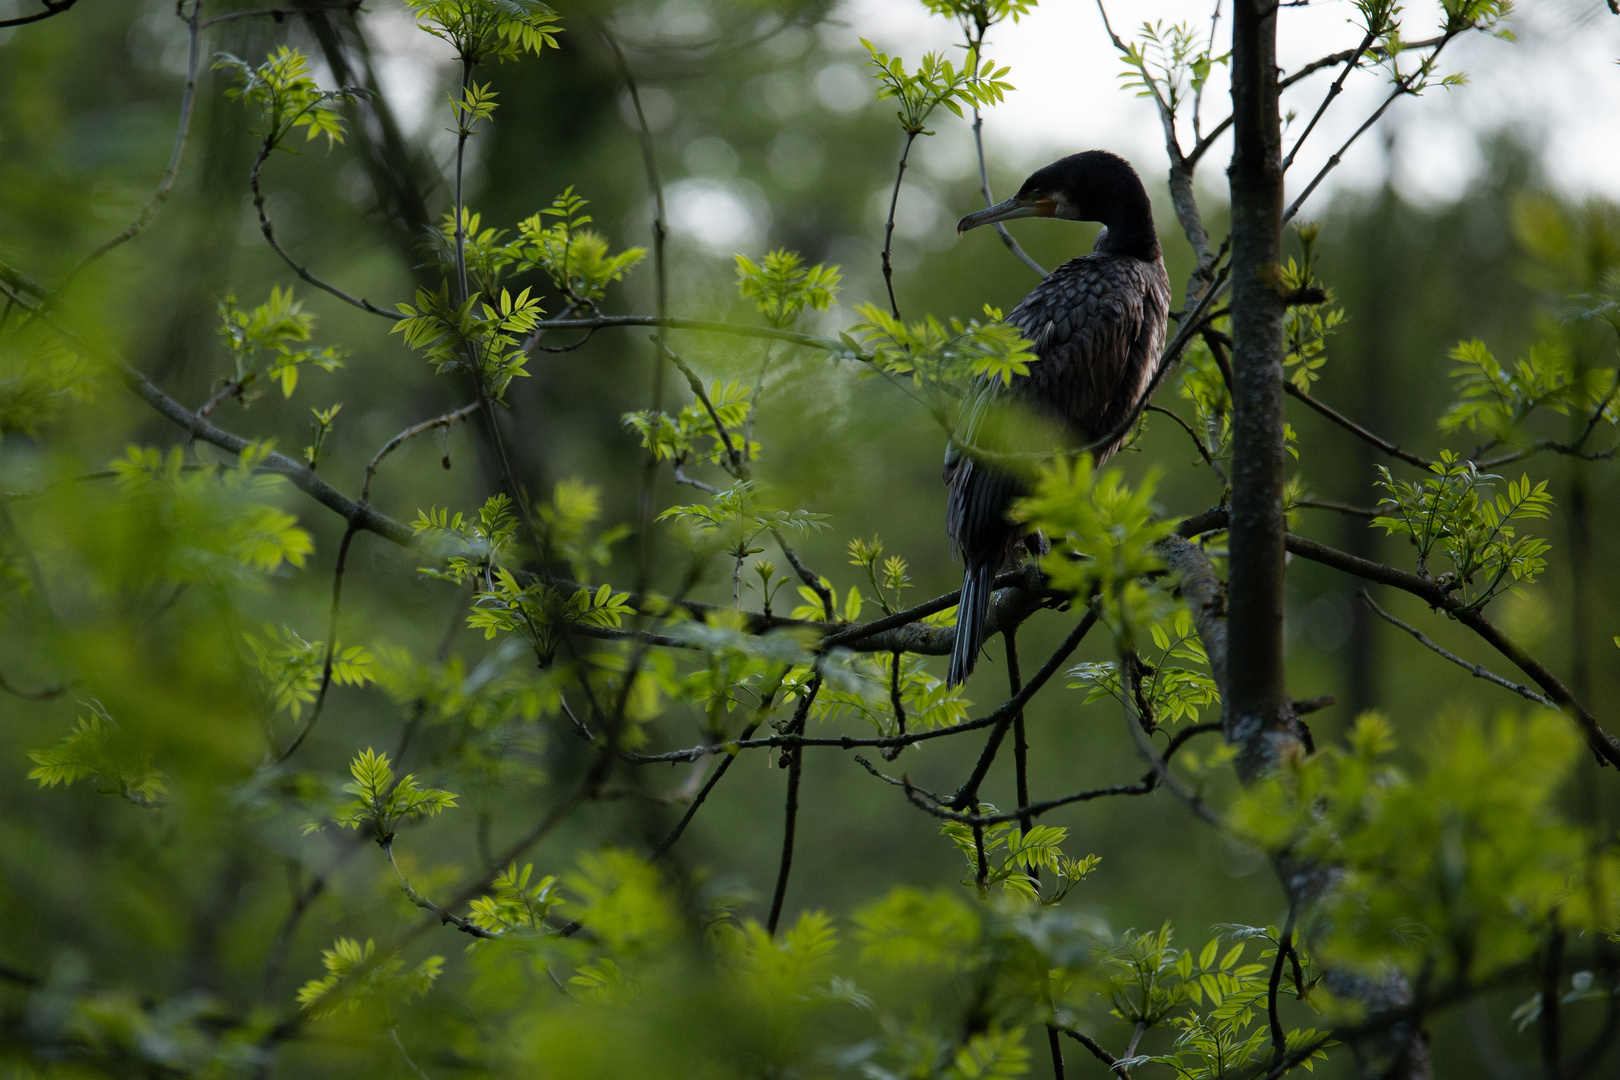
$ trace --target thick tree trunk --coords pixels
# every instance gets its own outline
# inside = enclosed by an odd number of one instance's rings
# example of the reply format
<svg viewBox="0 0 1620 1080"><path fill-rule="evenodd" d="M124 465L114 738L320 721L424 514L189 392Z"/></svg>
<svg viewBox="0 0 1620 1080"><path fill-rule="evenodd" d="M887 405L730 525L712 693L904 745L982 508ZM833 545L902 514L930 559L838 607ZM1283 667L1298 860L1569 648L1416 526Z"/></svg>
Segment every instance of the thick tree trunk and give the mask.
<svg viewBox="0 0 1620 1080"><path fill-rule="evenodd" d="M1230 539L1229 643L1225 723L1227 738L1240 748L1239 771L1246 781L1261 773L1295 737L1284 677L1283 600L1284 546L1283 331L1284 301L1279 271L1283 185L1276 51L1276 4L1270 0L1236 0L1233 13L1232 86L1235 146L1229 173L1232 214L1234 455Z"/></svg>

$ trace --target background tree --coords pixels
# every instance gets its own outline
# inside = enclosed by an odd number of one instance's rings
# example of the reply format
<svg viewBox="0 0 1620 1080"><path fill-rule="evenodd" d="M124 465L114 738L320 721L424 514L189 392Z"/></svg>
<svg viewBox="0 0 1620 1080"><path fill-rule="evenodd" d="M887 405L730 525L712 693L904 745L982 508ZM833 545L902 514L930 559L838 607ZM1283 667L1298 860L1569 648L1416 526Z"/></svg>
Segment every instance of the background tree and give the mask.
<svg viewBox="0 0 1620 1080"><path fill-rule="evenodd" d="M991 618L1005 640L963 690L938 677L955 629L936 460L968 378L1011 375L1033 361L998 313L1089 236L1037 225L995 248L939 248L916 204L970 208L1013 181L983 156L981 112L1018 81L995 57L996 27L1041 14L1031 3L929 3L961 36L957 56L839 53L821 6L547 7L522 0L120 6L17 3L0 65L0 366L7 843L1 846L0 1053L16 1075L528 1075L1279 1076L1305 1066L1372 1075L1607 1075L1620 1022L1612 739L1600 719L1615 693L1610 556L1620 300L1620 214L1604 203L1561 204L1509 143L1462 202L1425 211L1384 193L1313 207L1322 178L1404 98L1461 79L1442 54L1459 35L1507 31L1505 3L1447 0L1433 28L1378 0L1355 0L1344 49L1291 73L1275 68L1277 7L1240 0L1203 27L1108 25L1129 89L1151 98L1167 140L1165 243L1178 294L1172 370L1122 458L1097 475L1086 458L1040 457L1021 515L1054 541L1051 556L1003 576ZM1348 79L1384 79L1388 96L1284 205L1285 177ZM403 54L444 75L419 127L396 74ZM1230 203L1201 190L1196 170L1231 130ZM977 160L954 175L930 143L949 123L972 135ZM1205 86L1230 70L1232 116L1206 125Z"/></svg>

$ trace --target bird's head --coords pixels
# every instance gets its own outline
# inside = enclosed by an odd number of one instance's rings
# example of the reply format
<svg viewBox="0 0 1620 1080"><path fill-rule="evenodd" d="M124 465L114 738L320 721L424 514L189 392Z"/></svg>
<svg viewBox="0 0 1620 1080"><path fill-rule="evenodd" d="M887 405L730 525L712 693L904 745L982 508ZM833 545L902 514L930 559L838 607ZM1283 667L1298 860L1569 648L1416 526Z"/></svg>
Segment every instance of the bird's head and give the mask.
<svg viewBox="0 0 1620 1080"><path fill-rule="evenodd" d="M1026 217L1042 217L1104 223L1114 235L1135 234L1144 226L1152 232L1151 207L1142 183L1128 161L1108 151L1094 150L1068 156L1033 173L1014 196L994 206L963 216L958 223L958 235L978 226Z"/></svg>

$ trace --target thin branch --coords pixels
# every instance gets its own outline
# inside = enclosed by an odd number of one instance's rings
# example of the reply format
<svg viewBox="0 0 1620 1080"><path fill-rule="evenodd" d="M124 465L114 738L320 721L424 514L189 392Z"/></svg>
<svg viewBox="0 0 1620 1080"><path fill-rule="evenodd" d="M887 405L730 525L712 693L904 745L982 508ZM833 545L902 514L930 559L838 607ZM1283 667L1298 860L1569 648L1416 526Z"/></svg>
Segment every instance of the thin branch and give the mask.
<svg viewBox="0 0 1620 1080"><path fill-rule="evenodd" d="M1352 71L1359 66L1361 58L1379 36L1379 27L1370 25L1364 39L1345 61L1345 66L1331 86L1292 149L1285 158L1281 169L1285 174L1291 166L1297 154L1331 104L1341 92L1345 82Z"/></svg>
<svg viewBox="0 0 1620 1080"><path fill-rule="evenodd" d="M788 545L779 528L773 527L770 530L784 556L802 582L816 593L822 603L828 621L834 621L838 618L835 601L831 592L818 575L802 562L792 547Z"/></svg>
<svg viewBox="0 0 1620 1080"><path fill-rule="evenodd" d="M333 12L354 14L361 9L362 0L343 0L339 2L324 6L312 6L296 8L270 8L248 9L230 12L212 17L201 24L203 28L239 19L247 18L268 17L279 23L287 18L319 12Z"/></svg>
<svg viewBox="0 0 1620 1080"><path fill-rule="evenodd" d="M368 502L371 483L382 461L403 443L441 427L446 427L469 416L481 407L481 403L475 401L460 408L414 425L395 435L377 452L368 464L360 498L361 503Z"/></svg>
<svg viewBox="0 0 1620 1080"><path fill-rule="evenodd" d="M179 119L168 165L156 189L132 223L121 232L88 254L69 270L58 287L58 291L64 289L85 267L139 234L152 219L168 197L179 172L187 142L198 76L200 55L200 29L203 24L199 22L202 0L193 0L191 14L186 19L188 30L187 72L182 94Z"/></svg>
<svg viewBox="0 0 1620 1080"><path fill-rule="evenodd" d="M1137 783L1093 789L1050 800L1029 804L1014 811L987 815L963 812L949 808L955 799L941 797L918 787L907 778L894 778L881 773L858 755L855 760L875 776L894 786L906 789L908 794L919 794L934 802L932 806L911 799L912 803L936 817L978 827L1018 821L1024 830L1029 831L1022 823L1025 818L1033 819L1055 809L1101 798L1148 795L1157 790L1160 780L1158 771L1151 769ZM1184 743L1196 736L1221 731L1221 726L1217 721L1189 726L1177 734L1168 745L1162 759L1167 762Z"/></svg>
<svg viewBox="0 0 1620 1080"><path fill-rule="evenodd" d="M767 923L767 933L774 938L780 920L793 861L800 781L805 753L801 746L784 750L784 756L791 755L788 764L788 777L782 846L778 873ZM791 734L801 732L821 685L819 673L812 679L787 729Z"/></svg>
<svg viewBox="0 0 1620 1080"><path fill-rule="evenodd" d="M742 739L721 745L726 752L768 747L829 746L847 749L866 747L897 747L955 735L996 725L1024 706L1056 672L1072 653L1096 619L1094 612L1089 612L1018 695L1004 703L985 717L948 727L894 736L859 738L850 736L822 738L785 734L753 739ZM714 745L704 746L656 754L626 754L627 759L637 764L648 764L690 761L715 752Z"/></svg>
<svg viewBox="0 0 1620 1080"><path fill-rule="evenodd" d="M656 860L666 855L680 838L698 811L737 758L736 754L725 754L715 771L693 798L677 825L653 853L652 859ZM761 700L754 712L754 717L741 733L740 738L747 739L754 733L774 706L776 696L782 684L780 677L775 686Z"/></svg>
<svg viewBox="0 0 1620 1080"><path fill-rule="evenodd" d="M275 132L267 134L250 171L249 184L261 231L271 247L302 280L357 308L393 321L399 321L405 318L403 314L381 308L360 297L356 297L316 276L304 266L293 259L276 238L273 224L266 209L266 201L261 184L262 169L276 146Z"/></svg>
<svg viewBox="0 0 1620 1080"><path fill-rule="evenodd" d="M1157 752L1135 708L1135 700L1139 692L1139 666L1128 664L1126 655L1121 652L1118 666L1125 680L1133 685L1123 688L1120 697L1127 726L1140 753L1149 763L1161 783L1186 803L1196 816L1219 829L1226 828L1220 818L1204 804L1200 795L1185 788L1169 770L1167 758Z"/></svg>
<svg viewBox="0 0 1620 1080"><path fill-rule="evenodd" d="M723 422L696 372L677 354L671 350L659 339L655 339L655 347L684 375L693 394L704 407L724 446L733 475L741 479L746 478L748 469L743 457L734 444L730 433Z"/></svg>
<svg viewBox="0 0 1620 1080"><path fill-rule="evenodd" d="M1433 461L1405 450L1354 422L1299 388L1290 381L1284 381L1284 391L1303 402L1329 420L1391 456L1426 470L1432 467Z"/></svg>
<svg viewBox="0 0 1620 1080"><path fill-rule="evenodd" d="M1145 411L1156 412L1171 417L1190 437L1208 466L1212 468L1224 484L1227 480L1224 471L1210 454L1210 452L1196 432L1185 420L1172 410L1157 405L1149 404Z"/></svg>
<svg viewBox="0 0 1620 1080"><path fill-rule="evenodd" d="M1281 1022L1279 1012L1279 997L1284 961L1292 951L1292 941L1296 918L1296 904L1290 903L1287 919L1279 940L1268 987L1268 1014L1273 1051L1271 1069L1277 1069L1286 1053L1286 1034Z"/></svg>
<svg viewBox="0 0 1620 1080"><path fill-rule="evenodd" d="M1056 1030L1078 1042L1111 1070L1117 1072L1121 1076L1129 1076L1128 1071L1119 1067L1119 1060L1089 1036L1073 1028L1063 1026L1053 1025Z"/></svg>
<svg viewBox="0 0 1620 1080"><path fill-rule="evenodd" d="M1030 831L1032 817L1027 811L1029 800L1027 769L1028 750L1024 712L1020 709L1014 716L1015 795L1018 809L1022 812L1019 819L1021 831L1026 834ZM1016 631L1010 628L1003 633L1006 656L1010 696L1016 697L1021 689L1021 676L1016 641ZM1031 876L1038 881L1038 868L1031 868Z"/></svg>
<svg viewBox="0 0 1620 1080"><path fill-rule="evenodd" d="M1321 58L1307 64L1294 73L1281 79L1279 83L1279 89L1283 90L1319 71L1353 59L1357 56L1358 50L1348 49ZM1428 39L1402 44L1402 51L1421 50L1437 46L1445 40L1445 36L1441 35ZM1369 50L1363 49L1359 51L1382 58L1389 54L1383 46L1376 46Z"/></svg>
<svg viewBox="0 0 1620 1080"><path fill-rule="evenodd" d="M987 208L993 206L995 202L989 181L982 137L983 118L980 110L976 104L973 108L973 130L979 172L981 193ZM995 222L994 229L1010 252L1039 276L1043 278L1049 273L1026 252L1007 229L1004 223ZM984 28L980 28L976 36L970 29L967 33L967 42L969 49L969 69L974 73L973 80L977 83L981 60Z"/></svg>
<svg viewBox="0 0 1620 1080"><path fill-rule="evenodd" d="M1510 681L1493 673L1481 665L1472 663L1450 652L1431 640L1415 627L1404 622L1382 609L1371 597L1364 587L1358 590L1359 597L1373 613L1392 625L1404 631L1430 650L1467 671L1475 677L1492 683L1554 711L1558 707L1546 697L1524 686Z"/></svg>
<svg viewBox="0 0 1620 1080"><path fill-rule="evenodd" d="M993 729L970 776L951 801L954 808L970 807L976 811L979 790L1012 723L1022 715L1022 701L1027 699L1021 688L1011 693L1009 702L1018 702L1018 706L1006 710ZM1091 608L1059 649L1065 657L1077 647L1099 618L1097 609ZM1009 644L1010 663L1016 663L1013 645ZM1052 666L1050 659L1043 672Z"/></svg>
<svg viewBox="0 0 1620 1080"><path fill-rule="evenodd" d="M20 689L0 675L0 692L4 692L24 700L39 702L54 699L67 691L71 684L60 684L43 688L39 690L27 691Z"/></svg>
<svg viewBox="0 0 1620 1080"><path fill-rule="evenodd" d="M902 152L900 156L885 227L885 238L881 256L881 265L893 317L898 320L902 317L895 296L892 279L893 274L891 257L894 226L898 199L907 165L910 150L918 132L907 131Z"/></svg>
<svg viewBox="0 0 1620 1080"><path fill-rule="evenodd" d="M1593 714L1540 662L1505 634L1478 611L1469 608L1433 583L1416 575L1346 553L1290 533L1286 538L1286 548L1291 553L1377 583L1389 585L1418 596L1468 627L1532 679L1556 705L1571 715L1582 732L1590 749L1604 762L1620 767L1620 740L1605 732Z"/></svg>
<svg viewBox="0 0 1620 1080"><path fill-rule="evenodd" d="M1435 45L1433 51L1413 73L1396 81L1394 87L1386 98L1361 126L1357 128L1328 160L1283 214L1282 223L1286 225L1329 173L1341 163L1343 155L1357 139L1374 125L1398 98L1414 92L1411 87L1420 77L1425 77L1447 43L1456 35L1457 31L1448 31Z"/></svg>
<svg viewBox="0 0 1620 1080"><path fill-rule="evenodd" d="M40 0L45 9L32 15L0 20L0 29L8 28L37 22L65 12L76 4L78 0Z"/></svg>
<svg viewBox="0 0 1620 1080"><path fill-rule="evenodd" d="M1378 506L1363 507L1332 501L1308 499L1298 499L1289 504L1290 508L1295 507L1333 511L1344 515L1371 519L1382 515L1385 511Z"/></svg>
<svg viewBox="0 0 1620 1080"><path fill-rule="evenodd" d="M343 581L349 549L358 529L356 522L351 520L340 543L334 573L327 635L320 686L309 720L294 739L275 759L275 764L283 764L300 748L320 719L332 681Z"/></svg>

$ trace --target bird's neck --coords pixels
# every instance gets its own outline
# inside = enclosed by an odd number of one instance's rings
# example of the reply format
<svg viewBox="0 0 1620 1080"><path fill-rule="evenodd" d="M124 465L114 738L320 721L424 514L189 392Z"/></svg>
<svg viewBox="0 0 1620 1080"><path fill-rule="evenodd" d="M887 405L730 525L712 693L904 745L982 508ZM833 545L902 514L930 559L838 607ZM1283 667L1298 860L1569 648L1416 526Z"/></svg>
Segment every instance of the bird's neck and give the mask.
<svg viewBox="0 0 1620 1080"><path fill-rule="evenodd" d="M1132 256L1150 261L1163 257L1153 220L1151 203L1145 191L1138 186L1135 190L1122 193L1116 197L1103 220L1106 232L1096 250L1109 254Z"/></svg>

